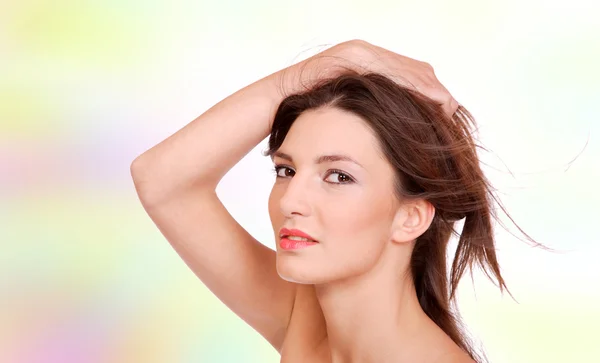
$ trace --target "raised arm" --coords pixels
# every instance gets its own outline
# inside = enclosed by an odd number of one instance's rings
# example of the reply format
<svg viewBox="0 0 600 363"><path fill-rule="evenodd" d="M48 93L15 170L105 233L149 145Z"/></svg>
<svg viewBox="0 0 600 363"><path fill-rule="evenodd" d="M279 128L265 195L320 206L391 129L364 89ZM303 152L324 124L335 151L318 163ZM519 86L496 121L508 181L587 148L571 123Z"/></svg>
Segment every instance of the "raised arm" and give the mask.
<svg viewBox="0 0 600 363"><path fill-rule="evenodd" d="M275 252L257 241L233 219L217 197L215 190L222 177L251 150L269 134L274 114L284 94L300 89L300 69L306 78L308 71L304 62L262 79L236 92L220 102L177 132L136 158L131 165L131 172L140 201L153 222L189 267L219 299L263 336L279 351L289 322L295 296L295 284L281 280L276 271Z"/></svg>

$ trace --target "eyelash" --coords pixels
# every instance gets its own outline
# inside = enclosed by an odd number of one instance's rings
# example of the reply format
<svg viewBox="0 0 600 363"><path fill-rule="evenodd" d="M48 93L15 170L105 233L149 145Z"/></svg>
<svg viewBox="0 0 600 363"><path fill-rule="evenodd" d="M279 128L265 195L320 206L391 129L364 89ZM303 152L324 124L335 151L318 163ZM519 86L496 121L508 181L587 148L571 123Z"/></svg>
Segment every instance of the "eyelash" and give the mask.
<svg viewBox="0 0 600 363"><path fill-rule="evenodd" d="M330 169L329 168L327 177L328 177L332 174L339 174L344 176L348 178L349 180L345 182L340 182L336 183L332 182L328 182L326 183L340 185L353 183L355 182L354 178L349 175L346 173L338 169ZM279 170L283 168L293 170L293 169L287 166L278 164L277 163L272 170L275 174L277 179L278 178L287 178L278 175Z"/></svg>

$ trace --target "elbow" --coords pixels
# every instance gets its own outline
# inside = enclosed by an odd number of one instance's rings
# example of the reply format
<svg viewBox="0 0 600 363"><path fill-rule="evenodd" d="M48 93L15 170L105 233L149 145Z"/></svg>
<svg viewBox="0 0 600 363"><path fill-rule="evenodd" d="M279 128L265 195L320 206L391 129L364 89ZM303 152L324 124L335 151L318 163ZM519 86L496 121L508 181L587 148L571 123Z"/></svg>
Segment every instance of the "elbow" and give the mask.
<svg viewBox="0 0 600 363"><path fill-rule="evenodd" d="M149 176L151 175L148 170L148 166L145 164L145 160L142 154L135 159L133 161L130 166L130 174L137 194L141 202L145 205L151 202L149 201L155 193L152 190L152 182Z"/></svg>
<svg viewBox="0 0 600 363"><path fill-rule="evenodd" d="M138 196L140 200L145 207L154 206L176 197L193 194L209 192L214 193L220 179L213 177L193 177L189 175L183 175L172 170L166 170L156 164L156 160L149 159L147 155L143 154L134 159L130 166L130 173Z"/></svg>
<svg viewBox="0 0 600 363"><path fill-rule="evenodd" d="M130 174L134 181L138 178L142 171L143 160L142 159L143 154L135 158L130 165Z"/></svg>
<svg viewBox="0 0 600 363"><path fill-rule="evenodd" d="M136 188L139 181L144 179L146 174L147 166L145 166L145 161L144 154L142 154L135 158L130 165L130 173L131 177L136 185Z"/></svg>

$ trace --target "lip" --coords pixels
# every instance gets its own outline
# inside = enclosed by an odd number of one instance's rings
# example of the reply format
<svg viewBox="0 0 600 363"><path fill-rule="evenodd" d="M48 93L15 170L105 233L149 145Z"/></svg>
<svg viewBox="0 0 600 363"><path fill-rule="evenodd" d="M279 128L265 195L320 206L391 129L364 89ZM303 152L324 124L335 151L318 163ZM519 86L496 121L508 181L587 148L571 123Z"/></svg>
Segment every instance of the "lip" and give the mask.
<svg viewBox="0 0 600 363"><path fill-rule="evenodd" d="M313 241L318 242L316 239L304 232L300 230L296 229L292 229L282 228L279 232L279 237L282 238L290 236L295 236L299 237L306 238Z"/></svg>
<svg viewBox="0 0 600 363"><path fill-rule="evenodd" d="M296 250L305 248L318 244L317 242L307 241L303 241L291 240L285 237L283 237L280 241L279 246L284 250Z"/></svg>
<svg viewBox="0 0 600 363"><path fill-rule="evenodd" d="M300 230L296 229L292 229L282 228L279 232L280 241L279 242L280 247L285 250L295 250L304 248L315 245L319 242L315 238ZM301 241L291 240L286 237L293 236L306 238L312 241Z"/></svg>

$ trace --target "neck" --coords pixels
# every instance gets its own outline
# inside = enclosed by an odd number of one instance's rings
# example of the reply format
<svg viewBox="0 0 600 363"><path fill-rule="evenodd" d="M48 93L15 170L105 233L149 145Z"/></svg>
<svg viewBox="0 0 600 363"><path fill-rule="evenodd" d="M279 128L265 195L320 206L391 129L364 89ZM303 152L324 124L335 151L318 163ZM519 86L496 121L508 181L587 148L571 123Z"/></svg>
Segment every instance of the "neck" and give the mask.
<svg viewBox="0 0 600 363"><path fill-rule="evenodd" d="M426 316L419 304L411 277L402 273L397 254L384 254L377 265L367 273L340 281L315 286L317 296L326 321L331 358L333 363L410 361L418 355L424 344L427 333L438 327Z"/></svg>

